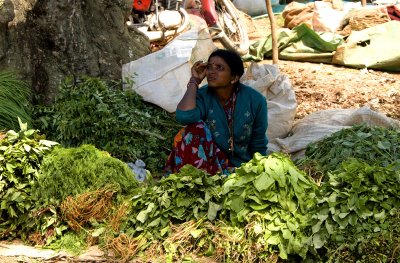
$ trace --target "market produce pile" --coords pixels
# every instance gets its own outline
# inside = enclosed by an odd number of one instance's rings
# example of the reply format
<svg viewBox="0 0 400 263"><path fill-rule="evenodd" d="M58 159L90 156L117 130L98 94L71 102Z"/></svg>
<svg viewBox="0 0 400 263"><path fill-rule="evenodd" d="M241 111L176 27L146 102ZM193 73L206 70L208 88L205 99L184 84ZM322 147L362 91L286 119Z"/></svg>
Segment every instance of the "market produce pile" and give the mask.
<svg viewBox="0 0 400 263"><path fill-rule="evenodd" d="M400 183L400 131L396 130L362 125L342 130L308 146L305 157L295 163L285 153L276 153L266 156L255 154L252 160L243 164L228 176L212 176L190 165L184 166L179 173L163 176L161 168L170 149L171 140L180 127L169 114L154 106L143 102L137 94L124 92L113 82L109 83L92 78L65 81L54 105L32 108L33 126L19 120L19 131L10 127L0 138L0 235L3 239L21 238L28 243L54 249L63 249L77 255L92 245L97 245L112 257L122 261L134 259L138 262L198 262L201 258L219 262L280 262L284 261L347 262L390 262L400 259ZM147 179L140 183L127 163L142 159L148 166Z"/></svg>

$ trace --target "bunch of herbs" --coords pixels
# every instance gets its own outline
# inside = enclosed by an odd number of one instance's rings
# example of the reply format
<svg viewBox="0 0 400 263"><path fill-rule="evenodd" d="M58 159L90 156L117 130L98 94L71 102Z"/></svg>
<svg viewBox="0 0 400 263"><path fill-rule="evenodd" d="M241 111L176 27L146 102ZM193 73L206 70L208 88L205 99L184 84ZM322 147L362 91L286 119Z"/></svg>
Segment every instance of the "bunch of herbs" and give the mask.
<svg viewBox="0 0 400 263"><path fill-rule="evenodd" d="M219 176L211 176L205 172L190 165L186 165L177 173L164 178L138 190L136 194L131 199L131 208L128 226L130 234L137 235L143 232L148 232L155 240L166 236L170 231L169 223L182 223L194 219L199 219L205 216L210 220L215 220L217 213L221 208L220 203L221 186L223 182L223 178Z"/></svg>
<svg viewBox="0 0 400 263"><path fill-rule="evenodd" d="M43 158L41 169L37 177L36 187L32 192L32 196L36 199L35 207L31 212L32 216L27 228L31 233L29 238L32 243L42 245L49 245L63 238L63 234L68 233L69 223L59 206L64 202L71 205L72 214L80 220L101 209L107 209L100 197L97 203L91 201L97 193L99 189L114 189L108 192L111 196L103 197L107 200L113 197L112 203L118 203L127 195L133 192L138 186L135 176L126 163L112 157L106 152L97 149L91 145L83 145L77 148L66 148L58 147ZM80 195L86 195L88 198L80 205L79 209L74 209L72 200ZM92 218L89 218L90 224L89 229L97 222L91 222ZM112 211L98 211L102 214L106 214ZM96 229L101 227L94 226Z"/></svg>
<svg viewBox="0 0 400 263"><path fill-rule="evenodd" d="M123 91L120 82L112 82L90 77L84 77L77 79L66 79L62 84L54 104L49 107L35 106L35 125L46 133L48 137L67 147L77 147L83 144L90 144L108 152L113 156L126 162L133 162L139 159L144 161L147 169L155 173L163 168L168 155L171 149L173 138L181 126L175 120L173 115L154 105L144 102L139 95L131 91Z"/></svg>
<svg viewBox="0 0 400 263"><path fill-rule="evenodd" d="M109 185L113 185L117 187L116 192L123 195L127 195L135 190L139 186L134 174L130 169L127 164L115 158L110 156L107 152L99 150L92 145L83 145L76 148L65 148L59 147L45 157L38 178L38 185L35 192L39 201L46 204L59 205L64 201L67 196L75 197L86 192L96 190Z"/></svg>
<svg viewBox="0 0 400 263"><path fill-rule="evenodd" d="M0 236L25 236L24 231L30 224L31 220L31 216L30 212L36 207L36 201L33 195L34 190L36 186L40 170L43 160L47 154L49 154L57 143L50 141L44 139L44 136L40 135L38 130L29 129L27 124L18 119L20 123L20 130L17 132L13 130L9 130L4 138L0 142L0 198L1 202L0 211Z"/></svg>
<svg viewBox="0 0 400 263"><path fill-rule="evenodd" d="M392 226L388 218L392 217L399 212L400 202L398 195L400 191L400 170L394 165L390 165L386 167L371 165L361 160L350 158L343 163L340 169L337 170L329 175L329 180L323 184L318 195L318 204L313 214L313 218L314 222L312 227L314 247L318 249L324 246L331 247L345 247L351 252L356 254L364 240L374 234L388 232Z"/></svg>
<svg viewBox="0 0 400 263"><path fill-rule="evenodd" d="M269 156L263 156L256 153L252 160L236 169L236 173L230 176L224 184L222 190L224 200L222 214L229 218L233 226L250 227L249 234L256 244L261 244L265 249L265 257L274 252L278 252L281 258L287 259L289 254L297 254L305 258L309 247L309 235L308 230L311 225L311 216L309 212L315 206L315 197L316 185L310 177L296 167L288 156L279 153L275 153Z"/></svg>
<svg viewBox="0 0 400 263"><path fill-rule="evenodd" d="M326 175L328 171L333 171L338 169L347 158L352 157L360 159L372 165L384 166L385 167L395 162L400 162L400 131L392 128L374 127L363 125L359 125L347 129L343 129L320 141L308 145L306 149L305 156L298 164L305 166L310 166L313 171Z"/></svg>

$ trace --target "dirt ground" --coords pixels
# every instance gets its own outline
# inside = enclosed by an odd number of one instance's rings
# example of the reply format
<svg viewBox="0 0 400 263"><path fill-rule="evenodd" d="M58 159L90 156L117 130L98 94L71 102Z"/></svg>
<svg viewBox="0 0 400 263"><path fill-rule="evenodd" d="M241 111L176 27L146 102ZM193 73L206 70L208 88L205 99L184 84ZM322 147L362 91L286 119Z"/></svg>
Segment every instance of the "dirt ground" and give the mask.
<svg viewBox="0 0 400 263"><path fill-rule="evenodd" d="M369 105L373 109L385 114L386 116L400 120L400 73L386 72L375 70L357 69L334 65L303 62L287 61L280 60L278 65L281 72L287 75L290 79L296 94L298 104L296 118L299 119L313 112L326 109L339 109L358 108L365 105ZM249 36L251 43L257 41L260 37L265 36L270 34L270 27L268 17L258 19L252 19L253 23L248 26ZM272 64L272 60L264 60L263 63L268 63Z"/></svg>

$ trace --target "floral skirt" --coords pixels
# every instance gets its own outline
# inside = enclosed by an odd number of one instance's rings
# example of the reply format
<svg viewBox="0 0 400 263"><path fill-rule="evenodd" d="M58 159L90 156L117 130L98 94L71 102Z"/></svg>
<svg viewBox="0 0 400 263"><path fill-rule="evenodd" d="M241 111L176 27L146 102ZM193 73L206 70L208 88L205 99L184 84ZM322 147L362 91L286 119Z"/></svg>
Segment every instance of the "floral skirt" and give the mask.
<svg viewBox="0 0 400 263"><path fill-rule="evenodd" d="M165 170L169 173L174 173L179 171L184 165L189 164L197 168L205 170L211 175L215 175L216 173L229 174L229 165L227 156L216 145L212 138L211 132L204 122L200 120L200 122L188 125L180 130L175 137L172 151L168 158Z"/></svg>

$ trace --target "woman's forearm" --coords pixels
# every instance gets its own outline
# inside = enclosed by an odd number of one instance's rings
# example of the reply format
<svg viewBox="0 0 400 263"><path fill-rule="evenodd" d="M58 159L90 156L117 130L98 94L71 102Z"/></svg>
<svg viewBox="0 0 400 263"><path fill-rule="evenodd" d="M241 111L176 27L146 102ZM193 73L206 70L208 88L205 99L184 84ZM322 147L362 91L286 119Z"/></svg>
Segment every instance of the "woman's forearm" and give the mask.
<svg viewBox="0 0 400 263"><path fill-rule="evenodd" d="M198 84L194 81L190 80L187 86L187 89L184 95L179 103L178 102L177 108L180 110L184 111L191 110L195 108L196 108L196 97L198 86Z"/></svg>

